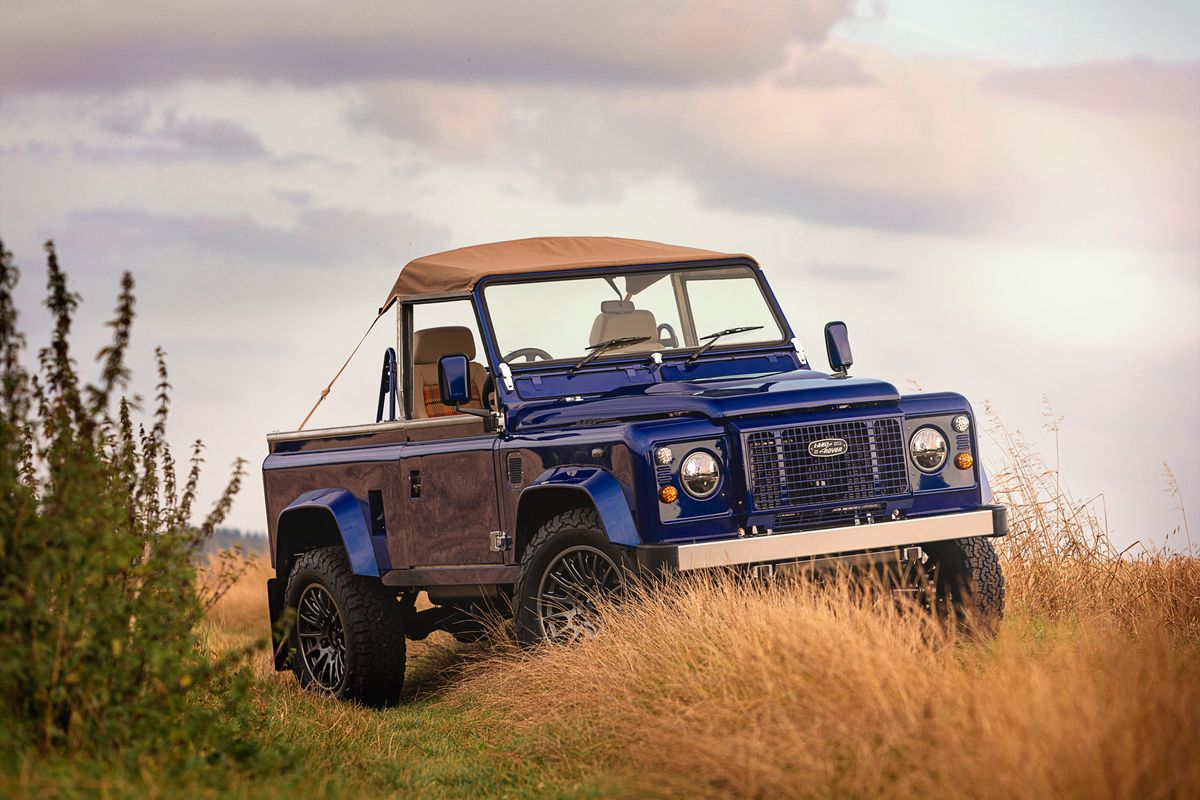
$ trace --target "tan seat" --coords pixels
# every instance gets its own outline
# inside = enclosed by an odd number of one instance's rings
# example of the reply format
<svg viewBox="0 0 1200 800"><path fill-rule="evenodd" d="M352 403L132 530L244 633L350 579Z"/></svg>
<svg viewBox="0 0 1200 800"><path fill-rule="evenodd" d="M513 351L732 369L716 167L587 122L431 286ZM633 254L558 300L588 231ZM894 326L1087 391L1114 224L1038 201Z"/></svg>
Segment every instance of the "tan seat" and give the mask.
<svg viewBox="0 0 1200 800"><path fill-rule="evenodd" d="M606 353L637 352L649 352L663 349L658 336L658 328L655 316L650 310L636 309L630 301L611 300L602 302L600 314L595 318L589 338L589 344L593 345L616 338L633 337L649 337L650 341L623 347L610 348Z"/></svg>
<svg viewBox="0 0 1200 800"><path fill-rule="evenodd" d="M438 376L438 361L442 356L460 354L466 356L470 363L471 401L463 407L482 408L481 391L487 376L485 368L474 361L476 354L474 338L469 328L462 326L446 326L415 331L413 337L413 417L419 419L455 415L455 408L442 404Z"/></svg>

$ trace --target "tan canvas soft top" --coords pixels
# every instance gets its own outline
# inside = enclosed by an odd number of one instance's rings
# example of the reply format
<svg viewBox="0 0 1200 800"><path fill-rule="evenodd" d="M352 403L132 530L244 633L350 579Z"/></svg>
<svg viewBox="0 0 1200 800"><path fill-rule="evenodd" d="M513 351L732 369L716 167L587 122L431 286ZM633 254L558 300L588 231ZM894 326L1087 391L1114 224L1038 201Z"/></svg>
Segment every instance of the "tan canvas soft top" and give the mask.
<svg viewBox="0 0 1200 800"><path fill-rule="evenodd" d="M735 258L754 261L747 256L642 240L606 237L538 237L464 247L415 259L404 267L381 309L381 313L399 298L414 295L471 290L479 280L489 276L593 267L665 264Z"/></svg>

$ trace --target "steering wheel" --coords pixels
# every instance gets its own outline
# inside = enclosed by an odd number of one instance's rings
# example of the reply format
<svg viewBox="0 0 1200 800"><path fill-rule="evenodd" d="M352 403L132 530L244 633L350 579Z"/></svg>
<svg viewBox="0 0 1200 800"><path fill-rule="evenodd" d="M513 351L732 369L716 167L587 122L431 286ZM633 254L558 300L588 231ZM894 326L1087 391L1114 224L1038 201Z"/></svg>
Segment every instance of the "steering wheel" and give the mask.
<svg viewBox="0 0 1200 800"><path fill-rule="evenodd" d="M509 363L518 358L524 358L527 363L531 363L539 359L548 361L553 360L553 356L545 350L534 347L528 347L515 350L504 356L503 361Z"/></svg>

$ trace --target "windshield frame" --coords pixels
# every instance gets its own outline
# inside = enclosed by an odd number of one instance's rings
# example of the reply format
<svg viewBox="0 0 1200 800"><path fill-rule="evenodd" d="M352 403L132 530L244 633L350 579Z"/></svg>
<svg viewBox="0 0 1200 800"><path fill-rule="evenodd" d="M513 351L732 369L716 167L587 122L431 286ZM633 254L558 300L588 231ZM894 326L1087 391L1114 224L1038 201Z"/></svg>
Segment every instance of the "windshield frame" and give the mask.
<svg viewBox="0 0 1200 800"><path fill-rule="evenodd" d="M731 352L756 352L776 350L784 346L790 347L794 334L758 264L742 259L723 259L710 261L636 265L617 265L605 267L490 277L480 280L474 288L479 305L481 321L486 328L487 346L493 349L496 363L506 363L514 373L523 372L571 369L584 355L532 362L509 363L504 361L488 304L486 289L493 286L568 281L574 278L598 278L622 276L634 272L698 272L734 267L746 268L754 279L764 302L780 334L780 338L757 342L718 344L706 351L705 356ZM653 352L660 353L663 361L690 358L707 343L702 340L697 345L676 347L668 351L625 352L603 353L589 363L588 368L624 362L644 363L651 360ZM698 279L685 276L684 282ZM704 336L703 332L696 331L697 337ZM691 315L690 303L686 314Z"/></svg>

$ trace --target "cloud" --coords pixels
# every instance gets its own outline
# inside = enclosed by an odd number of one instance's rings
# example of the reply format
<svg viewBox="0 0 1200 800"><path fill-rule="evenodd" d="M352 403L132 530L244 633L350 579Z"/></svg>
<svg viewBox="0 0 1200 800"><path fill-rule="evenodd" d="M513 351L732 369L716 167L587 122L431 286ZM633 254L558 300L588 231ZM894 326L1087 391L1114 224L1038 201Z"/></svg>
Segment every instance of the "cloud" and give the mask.
<svg viewBox="0 0 1200 800"><path fill-rule="evenodd" d="M258 136L232 121L191 117L180 119L174 114L170 114L157 134L162 140L178 147L185 152L232 160L261 157L267 154Z"/></svg>
<svg viewBox="0 0 1200 800"><path fill-rule="evenodd" d="M1194 120L1200 117L1200 63L1166 64L1142 58L1113 62L1095 62L1049 67L1002 70L986 76L980 84L986 89L1019 98L1058 104L1110 114L1159 114L1184 116Z"/></svg>
<svg viewBox="0 0 1200 800"><path fill-rule="evenodd" d="M260 137L242 125L232 120L193 115L181 116L175 108L156 116L147 102L99 103L95 97L84 107L99 108L95 113L96 126L103 139L76 143L72 147L82 156L100 159L125 158L159 160L188 160L241 161L266 157L268 153Z"/></svg>
<svg viewBox="0 0 1200 800"><path fill-rule="evenodd" d="M981 88L989 69L967 60L898 57L865 49L860 60L877 84L825 90L772 85L764 81L749 90L716 87L642 97L625 104L625 130L641 130L650 125L667 128L675 146L658 151L688 173L711 205L777 212L819 222L894 231L1049 242L1074 246L1115 246L1200 250L1200 116L1150 117L1134 114L1097 115L1072 106L1027 101ZM713 109L721 109L721 124L712 124Z"/></svg>
<svg viewBox="0 0 1200 800"><path fill-rule="evenodd" d="M409 81L405 82L376 82L363 87L363 101L350 115L350 122L360 128L375 128L392 137L424 144L434 157L452 160L487 159L496 155L502 140L510 131L514 111L510 94L488 86Z"/></svg>
<svg viewBox="0 0 1200 800"><path fill-rule="evenodd" d="M502 3L478 0L447 4L382 0L335 8L318 2L216 0L200 5L182 0L143 4L106 4L76 0L67 3L20 2L5 9L5 31L0 42L0 88L9 91L96 91L165 84L190 78L272 80L311 85L375 79L520 80L542 83L685 85L750 78L781 62L791 43L819 43L835 23L849 14L850 0L771 0L749 7L733 2L703 3L673 0L649 4L635 0L611 0L605 3L549 3L527 0Z"/></svg>
<svg viewBox="0 0 1200 800"><path fill-rule="evenodd" d="M786 216L826 224L896 232L1046 242L1076 247L1136 247L1188 251L1200 250L1200 114L1146 115L1133 110L1096 115L1086 99L1074 104L1051 102L993 88L994 67L968 59L894 55L877 49L832 43L820 51L867 77L863 80L800 80L797 65L815 63L805 54L749 84L619 90L510 85L460 87L440 95L436 87L398 84L368 94L361 116L389 135L417 142L442 159L516 170L553 188L563 201L613 199L633 183L664 176L690 182L710 206ZM1178 92L1178 72L1131 62L1129 84L1141 82L1144 92Z"/></svg>
<svg viewBox="0 0 1200 800"><path fill-rule="evenodd" d="M248 214L181 216L158 214L136 209L98 208L71 213L61 237L80 248L116 252L139 248L180 247L207 255L243 257L279 269L289 265L316 265L334 269L351 261L381 261L405 263L417 254L429 252L444 246L449 240L448 230L407 213L377 214L355 209L319 208L302 211L290 228L264 225Z"/></svg>

